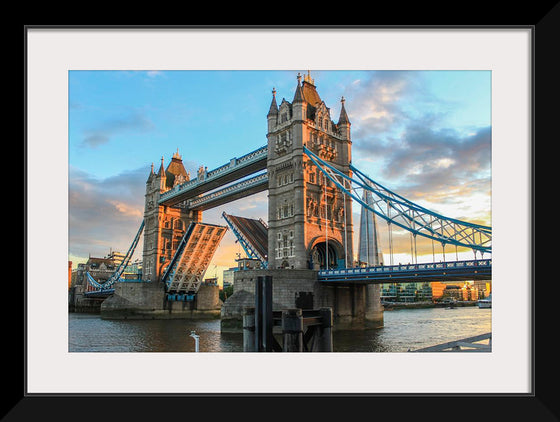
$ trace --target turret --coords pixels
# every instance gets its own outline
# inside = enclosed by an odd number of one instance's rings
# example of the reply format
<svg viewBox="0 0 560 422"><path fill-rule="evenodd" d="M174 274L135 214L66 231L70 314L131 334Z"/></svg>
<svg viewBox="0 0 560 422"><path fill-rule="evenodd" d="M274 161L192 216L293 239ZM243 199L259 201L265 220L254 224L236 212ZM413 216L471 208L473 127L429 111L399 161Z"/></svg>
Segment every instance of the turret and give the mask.
<svg viewBox="0 0 560 422"><path fill-rule="evenodd" d="M297 78L297 85L296 89L292 103L292 108L293 118L297 121L304 121L307 116L307 103L303 92L303 88L301 82L301 74L298 73Z"/></svg>
<svg viewBox="0 0 560 422"><path fill-rule="evenodd" d="M272 92L273 98L272 96L272 101L267 115L268 125L268 131L270 131L275 127L277 123L278 113L278 107L276 101L276 92L275 88L273 88Z"/></svg>
<svg viewBox="0 0 560 422"><path fill-rule="evenodd" d="M162 192L166 190L166 178L167 180L166 173L164 167L164 157L162 156L161 160L161 164L158 172L156 177L159 179L159 183L160 191Z"/></svg>
<svg viewBox="0 0 560 422"><path fill-rule="evenodd" d="M341 99L341 110L339 120L337 126L338 132L341 138L344 142L341 149L342 158L343 162L347 163L351 163L352 159L351 150L351 124L348 118L347 113L345 109L345 100L343 96Z"/></svg>
<svg viewBox="0 0 560 422"><path fill-rule="evenodd" d="M154 166L152 161L150 173L147 179L146 184L150 184L155 176L154 170Z"/></svg>
<svg viewBox="0 0 560 422"><path fill-rule="evenodd" d="M344 96L341 99L341 110L339 120L337 125L340 136L344 139L350 141L350 128L351 124L348 118L348 116L344 106L345 102Z"/></svg>

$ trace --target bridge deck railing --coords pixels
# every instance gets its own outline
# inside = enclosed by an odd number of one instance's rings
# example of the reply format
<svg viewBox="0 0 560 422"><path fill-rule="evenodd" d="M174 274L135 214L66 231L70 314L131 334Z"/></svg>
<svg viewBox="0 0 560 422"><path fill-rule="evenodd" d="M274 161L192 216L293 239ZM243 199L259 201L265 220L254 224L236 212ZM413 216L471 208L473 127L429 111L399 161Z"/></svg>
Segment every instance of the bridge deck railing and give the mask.
<svg viewBox="0 0 560 422"><path fill-rule="evenodd" d="M361 267L352 268L327 270L319 270L319 276L340 275L353 275L377 273L402 272L414 271L464 268L485 266L486 267L491 266L491 259L483 259L479 260L453 261L446 262L430 263L404 264L385 266Z"/></svg>

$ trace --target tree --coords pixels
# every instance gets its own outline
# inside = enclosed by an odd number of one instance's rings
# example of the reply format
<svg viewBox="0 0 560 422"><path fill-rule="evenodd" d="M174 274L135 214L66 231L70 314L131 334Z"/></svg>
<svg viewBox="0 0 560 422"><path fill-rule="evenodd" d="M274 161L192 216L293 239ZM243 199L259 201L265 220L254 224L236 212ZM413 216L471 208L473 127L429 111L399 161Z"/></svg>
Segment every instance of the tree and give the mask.
<svg viewBox="0 0 560 422"><path fill-rule="evenodd" d="M228 286L219 291L219 296L222 301L225 302L229 296L230 297L233 293L233 286L231 285L229 286Z"/></svg>

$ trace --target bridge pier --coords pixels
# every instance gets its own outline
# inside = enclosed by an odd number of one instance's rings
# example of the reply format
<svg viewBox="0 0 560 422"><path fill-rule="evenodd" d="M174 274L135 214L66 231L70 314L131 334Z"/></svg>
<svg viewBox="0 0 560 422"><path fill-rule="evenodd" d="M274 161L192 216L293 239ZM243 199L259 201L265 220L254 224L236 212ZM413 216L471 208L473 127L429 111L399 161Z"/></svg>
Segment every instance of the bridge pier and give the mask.
<svg viewBox="0 0 560 422"><path fill-rule="evenodd" d="M181 318L188 319L216 319L220 317L219 287L215 285L201 285L193 302L174 302L166 300L166 293L161 283L146 282L142 283L131 283L121 282L115 284L115 293L102 303L100 313L103 319L177 319Z"/></svg>
<svg viewBox="0 0 560 422"><path fill-rule="evenodd" d="M381 303L381 284L369 284L365 286L366 288L365 297L366 295L365 314L365 318L366 322L375 325L380 321L383 326L383 306Z"/></svg>
<svg viewBox="0 0 560 422"><path fill-rule="evenodd" d="M221 307L221 332L241 332L244 326L243 321L245 308L255 307L255 284L258 277L271 276L273 280L272 309L276 311L298 308L304 310L324 308L331 308L333 313L333 330L350 329L374 328L383 326L383 308L380 301L379 288L371 288L365 285L345 285L330 286L317 281L317 270L293 270L289 269L275 270L260 270L241 270L236 272L234 276L234 292Z"/></svg>
<svg viewBox="0 0 560 422"><path fill-rule="evenodd" d="M69 312L82 313L99 313L101 305L104 299L105 298L88 298L84 296L85 289L83 285L78 285L71 288L69 292L68 297Z"/></svg>

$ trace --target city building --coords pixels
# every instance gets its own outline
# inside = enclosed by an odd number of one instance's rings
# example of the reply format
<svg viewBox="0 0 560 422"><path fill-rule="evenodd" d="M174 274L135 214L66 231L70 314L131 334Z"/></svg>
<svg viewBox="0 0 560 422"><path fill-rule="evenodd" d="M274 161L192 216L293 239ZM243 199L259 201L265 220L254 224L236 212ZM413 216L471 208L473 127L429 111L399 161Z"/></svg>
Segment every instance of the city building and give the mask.
<svg viewBox="0 0 560 422"><path fill-rule="evenodd" d="M223 271L223 288L234 285L234 276L237 271L250 270L261 269L261 264L260 260L251 258L236 258L237 266L228 268L228 269Z"/></svg>
<svg viewBox="0 0 560 422"><path fill-rule="evenodd" d="M224 289L230 286L233 286L234 282L234 275L237 270L238 270L238 266L234 266L236 267L231 267L223 271L223 279L222 283Z"/></svg>
<svg viewBox="0 0 560 422"><path fill-rule="evenodd" d="M72 288L71 287L72 279L72 261L68 261L68 289Z"/></svg>
<svg viewBox="0 0 560 422"><path fill-rule="evenodd" d="M417 282L415 283L397 283L383 284L381 291L381 300L388 302L403 302L426 301L432 301L433 297L433 293L431 283L425 282Z"/></svg>
<svg viewBox="0 0 560 422"><path fill-rule="evenodd" d="M110 251L108 255L104 258L111 259L112 259L114 263L117 267L122 263L126 255L122 253L117 251L113 251L111 248Z"/></svg>

